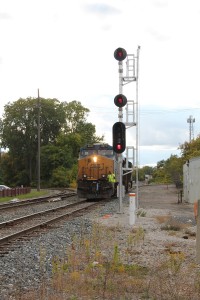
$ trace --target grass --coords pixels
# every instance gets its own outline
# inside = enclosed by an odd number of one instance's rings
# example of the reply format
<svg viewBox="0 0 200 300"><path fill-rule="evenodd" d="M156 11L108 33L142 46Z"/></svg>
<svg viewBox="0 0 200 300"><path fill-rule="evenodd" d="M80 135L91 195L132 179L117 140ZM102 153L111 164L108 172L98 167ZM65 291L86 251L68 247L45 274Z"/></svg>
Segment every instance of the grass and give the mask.
<svg viewBox="0 0 200 300"><path fill-rule="evenodd" d="M159 224L161 224L165 223L171 219L171 215L159 215L155 217Z"/></svg>
<svg viewBox="0 0 200 300"><path fill-rule="evenodd" d="M1 197L0 199L0 203L7 202L15 198L22 200L24 199L35 198L43 196L49 193L47 190L44 190L38 191L34 189L29 192L31 193L14 196L8 197Z"/></svg>
<svg viewBox="0 0 200 300"><path fill-rule="evenodd" d="M147 213L147 212L141 209L140 209L136 211L136 215L139 217L145 217Z"/></svg>
<svg viewBox="0 0 200 300"><path fill-rule="evenodd" d="M159 223L163 225L161 225L161 230L170 231L180 231L184 229L187 229L188 226L191 226L184 223L179 222L174 219L169 215L166 216L157 216L156 218Z"/></svg>
<svg viewBox="0 0 200 300"><path fill-rule="evenodd" d="M180 231L181 229L181 224L179 224L175 222L174 222L170 224L166 224L162 226L161 225L161 230L172 231Z"/></svg>
<svg viewBox="0 0 200 300"><path fill-rule="evenodd" d="M169 235L174 236L179 232L185 237L185 239L191 238L195 238L196 237L196 233L195 231L190 229L189 226L190 228L191 224L187 224L179 222L172 218L171 215L163 215L161 216L157 216L155 217L158 223L161 224L162 224L160 228L161 230L170 232L169 233ZM179 235L180 237L180 234ZM184 234L186 235L183 235Z"/></svg>
<svg viewBox="0 0 200 300"><path fill-rule="evenodd" d="M133 261L131 263L131 249L137 244L143 243L144 233L141 227L134 231L130 232L128 236L125 236L126 251L122 256L122 252L121 246L118 242L118 237L121 234L118 227L105 227L99 224L94 224L91 232L87 234L84 227L81 231L81 236L74 236L71 245L66 246L66 255L63 257L53 257L51 262L52 266L52 276L41 282L41 288L37 291L31 291L24 296L21 294L19 299L33 300L38 299L58 300L65 299L101 299L131 299L130 295L135 292L142 293L143 285L145 285L145 277L148 273L148 268L141 266ZM40 262L41 278L45 278L46 274L45 265L45 249L40 249Z"/></svg>

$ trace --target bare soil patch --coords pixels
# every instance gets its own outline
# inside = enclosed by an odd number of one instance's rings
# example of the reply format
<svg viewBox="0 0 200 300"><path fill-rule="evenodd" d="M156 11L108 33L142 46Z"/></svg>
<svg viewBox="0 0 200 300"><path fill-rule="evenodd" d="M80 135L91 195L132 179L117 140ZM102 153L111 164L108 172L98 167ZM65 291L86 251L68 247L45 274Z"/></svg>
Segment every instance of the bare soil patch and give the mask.
<svg viewBox="0 0 200 300"><path fill-rule="evenodd" d="M187 203L183 201L182 203L178 203L178 196L179 190L173 185L146 185L139 188L139 206L148 209L152 208L157 209L168 209L172 211L170 212L181 212L185 215L186 214L193 214L193 205Z"/></svg>

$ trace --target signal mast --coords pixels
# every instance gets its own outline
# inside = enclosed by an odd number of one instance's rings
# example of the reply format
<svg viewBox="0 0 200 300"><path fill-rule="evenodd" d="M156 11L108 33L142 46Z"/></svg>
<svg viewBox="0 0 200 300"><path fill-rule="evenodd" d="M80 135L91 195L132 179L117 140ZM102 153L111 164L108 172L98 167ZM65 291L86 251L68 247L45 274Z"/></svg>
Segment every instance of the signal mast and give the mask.
<svg viewBox="0 0 200 300"><path fill-rule="evenodd" d="M118 108L118 116L119 120L113 126L113 150L117 153L118 161L118 180L119 184L118 187L119 207L119 211L122 212L122 199L124 196L124 188L122 182L122 176L131 173L135 170L136 178L136 205L138 208L138 131L138 79L139 59L139 55L140 47L138 47L137 52L137 57L133 54L127 54L127 51L123 48L119 47L114 52L114 58L118 61L119 81L119 93L114 99L114 103ZM135 96L135 100L127 100L127 97L123 93L123 86L134 81L136 83ZM129 146L126 147L126 129L135 126L135 145ZM122 160L123 162L122 154L126 149L126 164L123 168ZM126 58L126 76L124 76L123 71L123 62ZM123 122L123 106L126 110L126 122ZM129 168L128 162L132 160L132 168ZM132 151L132 155L130 157L130 151Z"/></svg>

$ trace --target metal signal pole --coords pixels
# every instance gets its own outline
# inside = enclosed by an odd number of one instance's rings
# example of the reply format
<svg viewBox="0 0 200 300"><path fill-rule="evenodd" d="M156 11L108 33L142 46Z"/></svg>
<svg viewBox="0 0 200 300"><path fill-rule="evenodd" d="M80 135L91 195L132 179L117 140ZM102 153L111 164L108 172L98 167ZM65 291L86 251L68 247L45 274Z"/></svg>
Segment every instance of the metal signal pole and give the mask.
<svg viewBox="0 0 200 300"><path fill-rule="evenodd" d="M139 192L139 156L139 112L138 95L138 87L139 69L139 62L140 46L138 46L137 53L137 65L136 82L136 207L139 208L139 200L138 196Z"/></svg>
<svg viewBox="0 0 200 300"><path fill-rule="evenodd" d="M119 197L119 212L122 213L123 211L122 198L123 200L123 182L122 178L123 174L122 169L122 154L118 154L118 159L119 177L119 183L118 187ZM119 68L119 94L123 94L123 65L122 61L120 61L118 62ZM119 118L119 122L123 122L123 109L124 108L120 107L118 109L119 112L118 117Z"/></svg>
<svg viewBox="0 0 200 300"><path fill-rule="evenodd" d="M119 122L125 124L126 128L127 129L135 126L135 138L132 146L126 146L126 131L125 129L124 141L120 143L115 143L119 136L118 132L114 130L116 127L117 122L113 126L113 148L114 152L118 153L118 182L119 180L118 191L120 211L121 213L122 209L122 198L124 197L123 182L122 177L129 174L135 170L136 174L136 203L137 209L139 205L138 196L138 189L139 179L138 172L139 158L138 154L139 150L139 116L138 93L138 86L139 64L139 58L140 46L138 46L137 53L137 57L133 54L127 54L126 50L122 48L117 48L114 53L115 60L118 60L119 72L119 92L120 94L115 97L114 101L115 105L119 107ZM122 93L123 85L133 82L137 83L136 84L135 95L135 100L128 100ZM126 164L123 168L123 158L121 153L124 152L124 146L126 149ZM126 58L126 74L127 75L123 76L123 62ZM126 110L126 122L123 123L123 110L124 105ZM131 150L133 151L133 155L129 157L129 152ZM133 167L129 167L129 161L132 166ZM136 157L136 163L134 162ZM122 137L120 134L120 138Z"/></svg>

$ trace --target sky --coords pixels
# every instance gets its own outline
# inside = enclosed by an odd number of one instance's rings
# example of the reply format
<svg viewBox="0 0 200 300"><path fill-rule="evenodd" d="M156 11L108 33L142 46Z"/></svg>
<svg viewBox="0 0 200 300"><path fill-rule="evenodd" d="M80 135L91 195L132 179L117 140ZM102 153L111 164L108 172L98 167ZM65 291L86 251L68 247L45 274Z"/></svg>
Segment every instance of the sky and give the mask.
<svg viewBox="0 0 200 300"><path fill-rule="evenodd" d="M140 167L145 165L154 166L160 161L168 159L172 155L180 155L179 146L189 140L190 128L187 120L191 115L194 120L193 125L192 136L196 138L200 130L200 86L199 82L200 74L200 44L199 40L200 22L200 1L196 0L75 0L0 0L0 117L3 117L4 105L16 101L20 98L37 97L38 88L42 98L56 98L60 101L79 101L85 107L91 109L87 120L95 125L97 135L105 135L105 142L112 144L112 125L118 121L118 109L114 104L114 98L119 92L119 81L118 64L113 55L116 48L122 47L130 54L136 55L139 47L139 74L137 83L138 91L138 126L139 138L138 161ZM127 100L136 100L136 84L133 82L123 86L123 94L127 96ZM135 146L135 127L127 129L127 146Z"/></svg>

